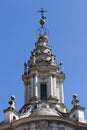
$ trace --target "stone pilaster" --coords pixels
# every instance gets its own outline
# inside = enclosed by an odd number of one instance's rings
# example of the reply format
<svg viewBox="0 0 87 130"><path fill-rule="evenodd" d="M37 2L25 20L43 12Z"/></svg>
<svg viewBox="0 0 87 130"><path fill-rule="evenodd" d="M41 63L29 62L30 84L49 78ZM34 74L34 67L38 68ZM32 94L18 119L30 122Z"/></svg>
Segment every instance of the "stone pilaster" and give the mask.
<svg viewBox="0 0 87 130"><path fill-rule="evenodd" d="M51 74L50 77L50 96L53 96L53 79Z"/></svg>
<svg viewBox="0 0 87 130"><path fill-rule="evenodd" d="M53 81L54 81L53 84L54 82L53 87L54 91L54 95L56 98L56 78L54 74Z"/></svg>
<svg viewBox="0 0 87 130"><path fill-rule="evenodd" d="M63 103L64 103L64 97L63 86L63 82L61 82L60 85L60 102Z"/></svg>
<svg viewBox="0 0 87 130"><path fill-rule="evenodd" d="M38 76L39 75L35 74L35 97L38 97Z"/></svg>

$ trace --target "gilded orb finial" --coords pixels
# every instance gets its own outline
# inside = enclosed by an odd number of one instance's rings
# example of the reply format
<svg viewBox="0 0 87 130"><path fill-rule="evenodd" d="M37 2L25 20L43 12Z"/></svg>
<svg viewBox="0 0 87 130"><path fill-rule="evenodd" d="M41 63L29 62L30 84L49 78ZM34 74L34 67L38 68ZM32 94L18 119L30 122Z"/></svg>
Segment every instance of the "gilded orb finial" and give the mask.
<svg viewBox="0 0 87 130"><path fill-rule="evenodd" d="M43 19L42 20L41 18L40 23L42 26L45 24L45 20Z"/></svg>

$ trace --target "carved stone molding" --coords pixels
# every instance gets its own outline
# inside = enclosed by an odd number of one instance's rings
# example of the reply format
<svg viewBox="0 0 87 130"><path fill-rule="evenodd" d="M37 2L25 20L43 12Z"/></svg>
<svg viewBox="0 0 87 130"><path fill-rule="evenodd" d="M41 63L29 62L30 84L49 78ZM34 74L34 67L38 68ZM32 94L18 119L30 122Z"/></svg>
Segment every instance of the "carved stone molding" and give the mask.
<svg viewBox="0 0 87 130"><path fill-rule="evenodd" d="M47 78L47 75L39 75L39 78L43 80Z"/></svg>
<svg viewBox="0 0 87 130"><path fill-rule="evenodd" d="M48 127L48 122L46 121L41 121L39 122L39 126L38 130L51 130L49 126Z"/></svg>

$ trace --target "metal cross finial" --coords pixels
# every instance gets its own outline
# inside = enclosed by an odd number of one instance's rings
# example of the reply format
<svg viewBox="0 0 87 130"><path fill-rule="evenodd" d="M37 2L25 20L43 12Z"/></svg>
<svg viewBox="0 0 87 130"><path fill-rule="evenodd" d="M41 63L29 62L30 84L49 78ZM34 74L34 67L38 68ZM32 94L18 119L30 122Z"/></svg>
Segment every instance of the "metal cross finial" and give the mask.
<svg viewBox="0 0 87 130"><path fill-rule="evenodd" d="M47 17L44 17L44 13L48 12L42 8L40 8L42 9L36 12L41 13L41 18L44 19Z"/></svg>

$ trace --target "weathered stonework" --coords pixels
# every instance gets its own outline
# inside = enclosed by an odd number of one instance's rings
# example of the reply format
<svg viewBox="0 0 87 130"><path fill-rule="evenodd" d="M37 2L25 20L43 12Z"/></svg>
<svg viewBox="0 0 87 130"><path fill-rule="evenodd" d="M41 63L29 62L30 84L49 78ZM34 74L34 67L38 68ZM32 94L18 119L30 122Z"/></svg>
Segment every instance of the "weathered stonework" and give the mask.
<svg viewBox="0 0 87 130"><path fill-rule="evenodd" d="M84 108L78 105L79 101L77 95L73 95L73 98L72 103L73 107L70 111L65 105L64 100L63 83L65 79L65 75L63 71L63 63L57 64L55 62L55 56L52 52L52 48L48 45L48 36L45 31L47 31L46 30L43 25L45 24L44 17L42 17L40 21L41 26L41 30L39 30L39 34L37 42L35 44L35 48L31 53L30 59L28 60L28 64L24 62L24 74L22 75L22 79L24 83L25 91L24 97L25 101L23 107L17 112L15 109L16 104L14 96L11 97L11 101L9 103L10 106L6 109L4 111L5 116L5 120L4 121L0 123L0 130L87 130L87 122L84 118Z"/></svg>

